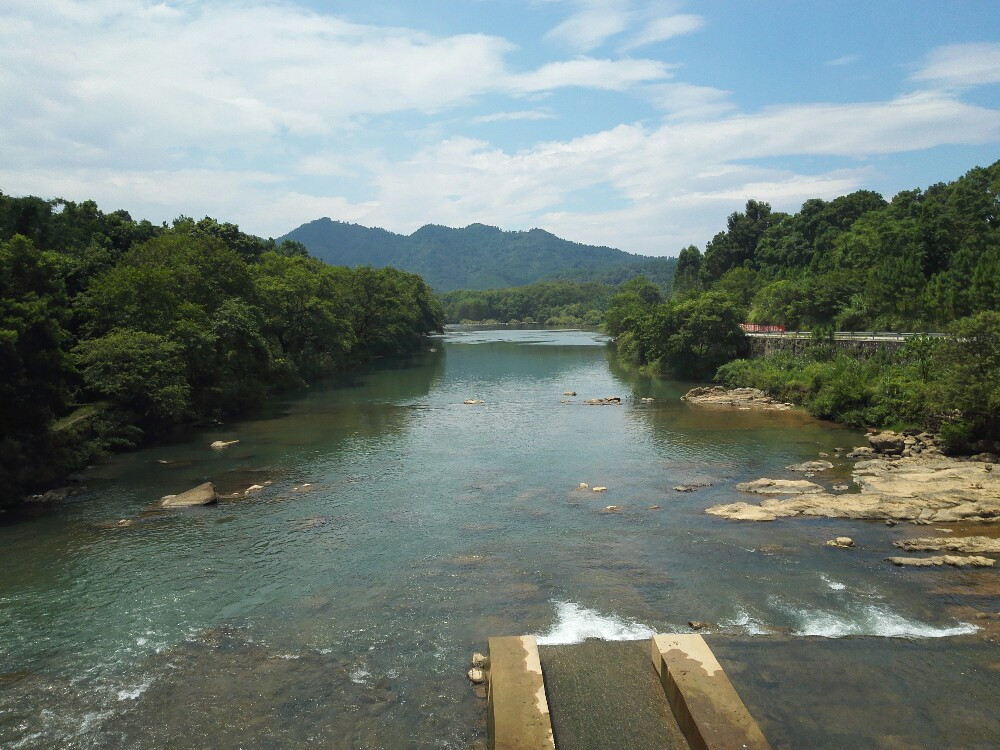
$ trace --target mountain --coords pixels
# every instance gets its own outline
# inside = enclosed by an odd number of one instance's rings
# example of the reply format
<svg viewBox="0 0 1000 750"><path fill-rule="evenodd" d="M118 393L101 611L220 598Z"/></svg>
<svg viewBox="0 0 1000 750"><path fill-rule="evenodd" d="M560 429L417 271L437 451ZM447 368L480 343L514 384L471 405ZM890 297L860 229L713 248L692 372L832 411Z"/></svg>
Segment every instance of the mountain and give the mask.
<svg viewBox="0 0 1000 750"><path fill-rule="evenodd" d="M652 258L611 248L586 245L566 240L540 229L526 231L504 231L492 226L474 224L460 229L428 224L407 237L378 228L370 228L323 218L302 225L279 239L300 241L313 256L332 264L352 266L369 264L378 267L389 265L419 274L438 292L460 289L484 289L520 286L544 279L598 280L617 283L640 273L648 273L658 283L670 283L676 259Z"/></svg>

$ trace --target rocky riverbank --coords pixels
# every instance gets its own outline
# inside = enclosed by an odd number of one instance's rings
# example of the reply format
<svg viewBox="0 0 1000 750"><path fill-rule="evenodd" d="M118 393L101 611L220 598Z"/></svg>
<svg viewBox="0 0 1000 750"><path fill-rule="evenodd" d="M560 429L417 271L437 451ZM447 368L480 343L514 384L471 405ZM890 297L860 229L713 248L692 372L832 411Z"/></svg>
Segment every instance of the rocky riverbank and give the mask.
<svg viewBox="0 0 1000 750"><path fill-rule="evenodd" d="M718 406L742 409L787 410L794 408L793 404L774 400L764 392L756 388L743 388L727 389L720 386L710 386L706 387L697 387L690 390L681 400L700 405Z"/></svg>
<svg viewBox="0 0 1000 750"><path fill-rule="evenodd" d="M860 459L853 468L853 481L861 488L859 493L834 494L803 483L790 484L787 480L764 479L738 486L739 490L752 493L781 494L795 492L794 496L783 499L769 497L759 503L737 502L709 507L707 513L732 520L757 521L772 521L779 518L802 516L883 520L920 524L965 522L980 523L1000 523L1000 471L994 471L995 456L984 454L969 458L955 458L942 455L932 435L909 436L892 433L880 433L869 436L870 447L856 449L847 455Z"/></svg>

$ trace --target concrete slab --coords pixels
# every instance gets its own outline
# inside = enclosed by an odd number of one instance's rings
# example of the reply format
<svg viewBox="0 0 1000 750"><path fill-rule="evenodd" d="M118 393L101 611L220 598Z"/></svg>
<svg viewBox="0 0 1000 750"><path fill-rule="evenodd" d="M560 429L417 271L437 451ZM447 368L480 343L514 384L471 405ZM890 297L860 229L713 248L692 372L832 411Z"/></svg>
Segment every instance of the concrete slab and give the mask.
<svg viewBox="0 0 1000 750"><path fill-rule="evenodd" d="M772 750L770 745L730 682L718 660L702 637L696 634L656 634L651 640L651 657L673 712L691 747L695 750Z"/></svg>
<svg viewBox="0 0 1000 750"><path fill-rule="evenodd" d="M689 750L689 745L674 717L657 674L650 662L648 640L613 642L592 640L577 644L540 646L539 650L557 749L566 750Z"/></svg>
<svg viewBox="0 0 1000 750"><path fill-rule="evenodd" d="M555 744L537 644L533 636L491 637L488 642L489 653L488 678L488 726L491 750L555 750Z"/></svg>

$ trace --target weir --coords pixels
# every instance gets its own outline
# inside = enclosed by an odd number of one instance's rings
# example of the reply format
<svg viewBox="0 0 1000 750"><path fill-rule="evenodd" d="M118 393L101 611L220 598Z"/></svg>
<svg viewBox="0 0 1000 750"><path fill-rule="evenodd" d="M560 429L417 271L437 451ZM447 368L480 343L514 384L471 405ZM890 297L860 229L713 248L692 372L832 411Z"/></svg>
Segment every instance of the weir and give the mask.
<svg viewBox="0 0 1000 750"><path fill-rule="evenodd" d="M751 357L766 356L782 352L794 355L805 354L818 344L831 347L841 353L857 359L865 360L883 354L891 354L901 348L908 340L918 337L928 337L939 338L945 335L941 333L850 332L846 331L834 332L832 338L824 337L817 342L810 331L786 331L776 332L746 331L750 346Z"/></svg>
<svg viewBox="0 0 1000 750"><path fill-rule="evenodd" d="M601 750L620 747L638 750L727 750L731 748L770 750L768 742L733 687L705 640L698 634L660 634L647 641L590 641L579 644L539 647L533 636L489 638L488 703L489 747L493 750Z"/></svg>

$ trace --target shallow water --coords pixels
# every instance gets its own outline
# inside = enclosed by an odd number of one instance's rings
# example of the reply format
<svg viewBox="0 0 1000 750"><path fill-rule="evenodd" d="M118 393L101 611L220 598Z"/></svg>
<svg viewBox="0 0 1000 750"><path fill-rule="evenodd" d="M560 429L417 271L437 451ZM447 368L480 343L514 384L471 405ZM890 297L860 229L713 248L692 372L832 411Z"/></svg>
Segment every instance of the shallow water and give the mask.
<svg viewBox="0 0 1000 750"><path fill-rule="evenodd" d="M469 655L494 634L537 633L545 643L564 643L588 637L637 638L653 631L685 630L688 619L706 620L735 635L887 636L923 639L949 636L998 663L996 647L975 636L976 624L953 609L969 599L953 592L973 584L983 572L897 570L881 560L906 529L828 519L738 525L702 514L709 505L735 499L733 483L763 476L790 476L783 466L861 443L859 433L793 412L711 411L678 401L691 384L656 380L618 366L597 333L505 330L454 330L412 359L395 360L277 402L261 417L201 432L186 441L117 457L89 472L88 490L51 517L0 529L0 747L457 748L483 743L484 709L463 678ZM227 495L260 484L265 488L209 508L167 513L147 512L153 501L207 480ZM858 550L832 550L822 542L840 534L854 537ZM585 406L584 397L621 395L622 406ZM815 477L827 486L849 476L849 464ZM970 712L1000 734L992 706ZM212 440L241 440L224 452L208 450ZM680 494L672 487L693 481L712 485ZM601 494L576 489L580 482L609 487ZM906 690L932 690L915 675ZM995 593L976 606L997 606Z"/></svg>

